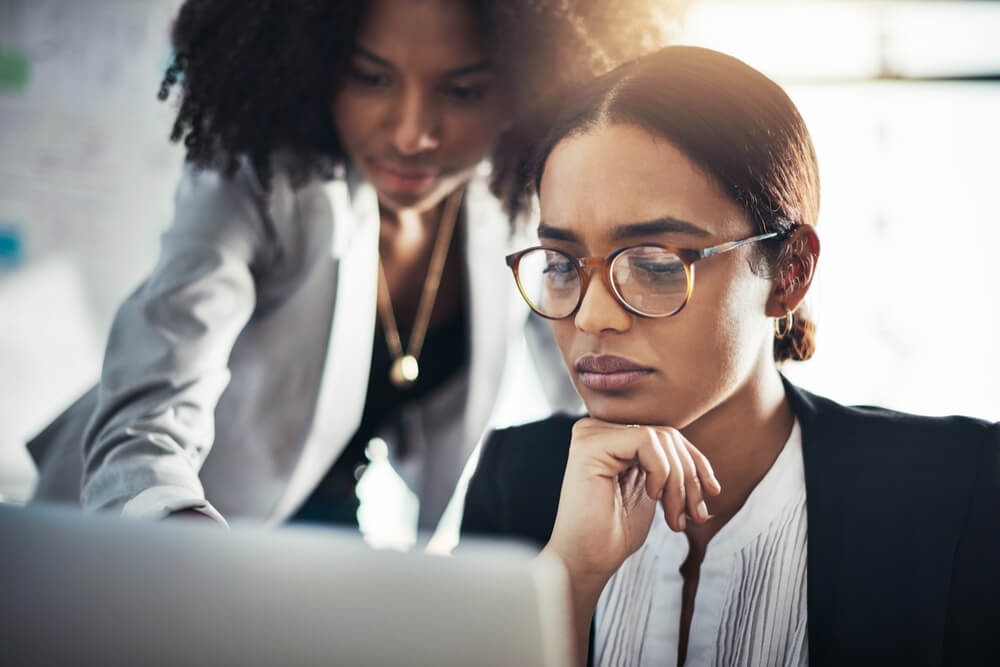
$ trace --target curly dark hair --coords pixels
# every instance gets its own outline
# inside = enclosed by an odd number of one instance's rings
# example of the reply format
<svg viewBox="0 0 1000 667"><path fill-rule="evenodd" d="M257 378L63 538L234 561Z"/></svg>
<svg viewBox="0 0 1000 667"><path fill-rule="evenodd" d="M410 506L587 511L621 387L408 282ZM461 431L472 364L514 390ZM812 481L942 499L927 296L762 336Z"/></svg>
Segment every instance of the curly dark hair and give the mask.
<svg viewBox="0 0 1000 667"><path fill-rule="evenodd" d="M272 158L277 154L291 156L288 167L295 183L315 176L330 177L333 165L347 158L337 138L329 106L342 81L367 3L351 0L185 0L171 29L175 57L164 76L158 96L164 101L178 82L182 93L170 139L184 142L187 160L197 166L218 168L232 175L242 158L248 160L266 188L270 182ZM470 0L501 76L511 123L498 140L492 156L492 188L513 218L524 208L527 195L518 187L529 150L542 135L559 100L577 84L669 41L687 0Z"/></svg>

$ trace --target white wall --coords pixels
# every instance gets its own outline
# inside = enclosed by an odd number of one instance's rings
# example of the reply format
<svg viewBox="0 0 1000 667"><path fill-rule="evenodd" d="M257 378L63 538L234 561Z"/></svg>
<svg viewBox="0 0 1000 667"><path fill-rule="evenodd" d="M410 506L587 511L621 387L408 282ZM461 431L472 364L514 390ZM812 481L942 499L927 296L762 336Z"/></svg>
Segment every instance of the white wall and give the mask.
<svg viewBox="0 0 1000 667"><path fill-rule="evenodd" d="M996 259L1000 242L1000 212L996 200L1000 169L1000 82L932 82L934 77L1000 75L1000 3L967 2L694 1L683 41L732 53L784 85L810 128L819 157L822 199L818 229L822 244L818 280L810 299L818 322L817 355L807 363L786 365L788 376L810 389L847 403L875 404L926 414L962 413L1000 421L1000 263ZM886 76L925 80L888 80Z"/></svg>
<svg viewBox="0 0 1000 667"><path fill-rule="evenodd" d="M0 493L13 500L23 495L28 469L20 444L97 378L106 333L116 305L155 262L159 234L169 222L182 152L167 142L172 107L155 100L161 77L169 58L168 27L179 0L0 0L0 52L9 64L0 85L0 233L17 236L22 249L14 265L0 265ZM11 62L27 63L27 78L9 70Z"/></svg>

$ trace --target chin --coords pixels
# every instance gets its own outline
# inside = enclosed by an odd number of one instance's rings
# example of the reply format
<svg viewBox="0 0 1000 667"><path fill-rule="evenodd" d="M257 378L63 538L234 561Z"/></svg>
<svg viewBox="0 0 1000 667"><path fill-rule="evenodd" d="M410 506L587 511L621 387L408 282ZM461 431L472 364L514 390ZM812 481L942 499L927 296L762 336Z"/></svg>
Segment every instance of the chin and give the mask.
<svg viewBox="0 0 1000 667"><path fill-rule="evenodd" d="M413 210L419 212L426 212L441 204L445 199L465 183L465 180L456 177L450 173L443 173L433 182L418 190L408 191L402 191L379 187L377 181L372 181L382 205L394 211Z"/></svg>
<svg viewBox="0 0 1000 667"><path fill-rule="evenodd" d="M608 422L622 424L634 424L660 426L669 426L679 430L687 426L695 419L690 410L678 410L679 405L666 405L666 395L662 394L655 397L648 396L588 392L582 395L589 416Z"/></svg>
<svg viewBox="0 0 1000 667"><path fill-rule="evenodd" d="M590 416L607 422L625 424L656 424L661 423L662 415L651 409L641 401L637 401L634 397L623 395L596 394L584 397L584 403Z"/></svg>
<svg viewBox="0 0 1000 667"><path fill-rule="evenodd" d="M377 195L382 205L391 210L396 211L414 209L422 211L432 208L444 197L438 197L436 191L432 190L425 192L400 192L376 189Z"/></svg>

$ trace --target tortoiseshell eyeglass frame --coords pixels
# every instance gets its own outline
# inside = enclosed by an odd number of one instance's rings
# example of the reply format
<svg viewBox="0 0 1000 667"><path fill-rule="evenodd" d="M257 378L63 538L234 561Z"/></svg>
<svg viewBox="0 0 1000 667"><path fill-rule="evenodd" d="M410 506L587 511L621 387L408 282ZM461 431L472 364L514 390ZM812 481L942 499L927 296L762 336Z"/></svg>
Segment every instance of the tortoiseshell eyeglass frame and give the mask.
<svg viewBox="0 0 1000 667"><path fill-rule="evenodd" d="M578 311L589 283L589 274L597 270L605 285L618 301L627 311L644 318L662 318L676 315L686 306L693 292L694 282L694 265L697 261L728 252L746 245L782 236L781 232L771 232L739 240L731 241L700 249L683 248L671 245L655 243L644 243L627 246L617 249L605 257L592 256L579 258L564 250L543 246L533 246L506 256L506 263L511 269L522 297L533 311L542 317L555 320L571 317ZM676 255L683 264L687 281L686 292L682 303L673 311L665 313L651 313L645 312L629 304L620 292L613 278L613 267L616 260L626 251L640 247L649 247L663 249ZM554 316L540 311L528 296L520 279L519 270L520 261L528 253L537 250L544 250L558 253L570 260L577 270L580 280L580 287L576 305L566 315Z"/></svg>

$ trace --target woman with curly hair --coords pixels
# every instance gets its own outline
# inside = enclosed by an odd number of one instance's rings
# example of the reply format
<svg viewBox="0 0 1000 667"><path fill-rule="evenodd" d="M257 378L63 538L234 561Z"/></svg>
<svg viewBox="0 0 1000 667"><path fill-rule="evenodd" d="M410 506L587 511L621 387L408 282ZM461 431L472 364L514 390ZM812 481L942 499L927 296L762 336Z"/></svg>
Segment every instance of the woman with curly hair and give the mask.
<svg viewBox="0 0 1000 667"><path fill-rule="evenodd" d="M159 92L165 100L176 85L182 92L172 138L185 143L188 167L177 193L175 215L153 274L122 304L112 327L100 384L30 446L43 463L40 497L51 487L44 473L61 437L79 459L80 419L88 419L82 442L82 506L148 518L178 514L355 524L358 507L355 485L369 456L388 455L420 500L418 525L433 528L495 405L509 341L521 338L526 311L509 308L502 258L514 219L527 208L516 193L519 158L545 124L546 111L569 87L662 40L651 2L629 3L461 0L339 2L296 0L188 0L181 8L171 33L176 55ZM556 378L540 353L535 360L541 379ZM571 395L553 382L552 405Z"/></svg>

